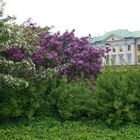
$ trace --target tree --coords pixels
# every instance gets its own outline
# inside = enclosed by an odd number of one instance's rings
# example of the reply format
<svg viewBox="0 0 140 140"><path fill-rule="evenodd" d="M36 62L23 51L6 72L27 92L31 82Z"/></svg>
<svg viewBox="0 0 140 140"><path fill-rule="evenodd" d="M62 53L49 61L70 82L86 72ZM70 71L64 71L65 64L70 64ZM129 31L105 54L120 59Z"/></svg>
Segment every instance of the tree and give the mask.
<svg viewBox="0 0 140 140"><path fill-rule="evenodd" d="M0 17L4 16L3 15L3 12L4 4L3 0L0 0Z"/></svg>
<svg viewBox="0 0 140 140"><path fill-rule="evenodd" d="M8 33L7 35L7 30L5 26L6 21L7 23L8 18L3 18L3 14L5 2L4 4L3 0L0 0L0 47L1 49L4 45L6 41L8 36L7 37Z"/></svg>
<svg viewBox="0 0 140 140"><path fill-rule="evenodd" d="M0 0L0 48L2 48L6 46L6 42L8 41L10 37L9 30L9 23L7 22L14 20L15 18L10 16L4 17L3 18L4 13L4 9L5 3L4 4L3 0Z"/></svg>

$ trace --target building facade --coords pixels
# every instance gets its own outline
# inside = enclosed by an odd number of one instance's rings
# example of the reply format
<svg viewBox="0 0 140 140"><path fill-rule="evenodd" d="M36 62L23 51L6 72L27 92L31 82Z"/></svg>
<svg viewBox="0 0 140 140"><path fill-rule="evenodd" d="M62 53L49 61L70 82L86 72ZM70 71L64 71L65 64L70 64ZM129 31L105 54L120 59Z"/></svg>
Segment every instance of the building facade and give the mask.
<svg viewBox="0 0 140 140"><path fill-rule="evenodd" d="M106 48L110 49L109 53L106 54L106 56L102 61L103 65L106 64L123 65L121 64L136 65L140 64L140 31L132 32L131 32L127 30L114 30L116 31L109 32L102 36L94 37L89 39L90 44L94 46L92 47L102 48Z"/></svg>

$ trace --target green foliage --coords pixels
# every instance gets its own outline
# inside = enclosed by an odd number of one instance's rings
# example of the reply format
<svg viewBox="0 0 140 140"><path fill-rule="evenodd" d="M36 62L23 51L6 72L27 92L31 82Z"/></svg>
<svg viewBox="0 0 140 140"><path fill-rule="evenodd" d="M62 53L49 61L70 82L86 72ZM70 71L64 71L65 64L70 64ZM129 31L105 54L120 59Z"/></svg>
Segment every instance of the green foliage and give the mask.
<svg viewBox="0 0 140 140"><path fill-rule="evenodd" d="M2 58L0 61L0 109L1 107L0 113L0 117L9 117L26 116L30 118L39 109L45 101L44 98L47 87L47 79L50 79L53 74L55 71L50 69L42 70L37 70L35 66L30 59L19 62L15 62L6 60L7 59Z"/></svg>
<svg viewBox="0 0 140 140"><path fill-rule="evenodd" d="M140 122L140 67L135 67L137 68L130 68L128 71L129 75L128 86L129 92L128 90L129 95L127 97L128 101L129 99L130 104L131 104L133 105L135 110L134 110L136 114L136 120L139 124Z"/></svg>
<svg viewBox="0 0 140 140"><path fill-rule="evenodd" d="M59 80L58 84L54 84L57 86L55 87L53 87L51 91L48 95L47 97L47 101L50 107L50 110L55 112L59 114L62 118L66 118L66 119L70 118L74 118L89 117L89 114L91 110L91 103L92 103L91 99L92 95L90 90L86 83L82 79L72 82L68 82L66 77L63 77L63 78Z"/></svg>
<svg viewBox="0 0 140 140"><path fill-rule="evenodd" d="M31 79L34 75L35 77L36 70L35 66L31 59L25 60L20 62L16 62L9 60L4 59L6 58L1 57L0 64L0 73L5 74L14 75L12 76L26 79Z"/></svg>
<svg viewBox="0 0 140 140"><path fill-rule="evenodd" d="M0 17L4 16L3 15L3 10L4 4L3 0L0 0Z"/></svg>
<svg viewBox="0 0 140 140"><path fill-rule="evenodd" d="M42 83L36 83L33 81L28 81L30 82L24 81L25 80L19 78L15 78L10 75L2 75L1 73L0 88L0 106L1 110L0 111L0 117L13 117L22 116L26 116L30 118L35 112L36 110L40 108L40 107L43 102L43 95L45 91L45 83L41 82Z"/></svg>
<svg viewBox="0 0 140 140"><path fill-rule="evenodd" d="M5 4L3 0L0 0L0 48L4 48L2 47L6 46L7 43L5 42L9 42L8 41L10 38L9 26L8 22L12 21L12 20L16 18L8 16L5 18L3 16L4 12L4 8Z"/></svg>
<svg viewBox="0 0 140 140"><path fill-rule="evenodd" d="M33 44L32 44L35 39L37 39L37 35L41 35L41 33L44 33L49 34L49 29L50 31L51 27L45 27L43 28L34 24L31 19L29 19L27 20L21 24L19 26L16 22L12 22L6 25L7 28L5 29L8 29L9 34L9 38L6 43L7 46L15 46L19 48L23 48L25 49L27 54L30 54L31 52L34 48ZM33 24L33 28L31 25L29 24Z"/></svg>
<svg viewBox="0 0 140 140"><path fill-rule="evenodd" d="M140 94L140 86L139 88L140 82L140 69L138 68L125 67L121 68L111 68L111 67L106 69L99 75L95 84L94 97L94 113L96 117L101 119L105 121L107 124L111 125L115 125L124 124L128 122L137 122L139 117L139 113L140 109L139 110L140 97L139 92Z"/></svg>
<svg viewBox="0 0 140 140"><path fill-rule="evenodd" d="M48 79L53 75L54 71L55 70L49 69L44 69L46 70L39 68L37 70L35 65L30 58L31 54L31 52L34 48L33 49L32 43L35 38L36 34L44 32L44 31L48 33L50 28L48 27L45 28L35 27L30 26L31 22L31 20L30 19L25 22L21 25L17 25L13 20L14 19L13 17L9 17L3 18L4 2L0 0L0 53L0 109L0 117L9 117L26 116L30 117L41 107L44 102L44 98L46 90L46 84ZM23 48L26 57L23 61L19 62L10 61L3 57L3 51L8 50L6 49L12 46L16 46L18 48Z"/></svg>
<svg viewBox="0 0 140 140"><path fill-rule="evenodd" d="M109 128L102 123L101 122L85 120L79 121L59 121L58 119L50 117L39 117L32 120L28 121L25 120L13 122L8 122L2 125L1 123L0 128L0 139L5 140L139 140L140 138L140 126L132 124L125 126L122 127L118 129L113 129Z"/></svg>

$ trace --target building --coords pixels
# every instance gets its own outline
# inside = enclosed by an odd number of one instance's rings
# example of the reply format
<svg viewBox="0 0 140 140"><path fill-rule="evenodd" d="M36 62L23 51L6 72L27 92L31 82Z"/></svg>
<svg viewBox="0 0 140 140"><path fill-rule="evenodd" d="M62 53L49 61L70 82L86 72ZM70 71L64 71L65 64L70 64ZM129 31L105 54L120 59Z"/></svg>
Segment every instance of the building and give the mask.
<svg viewBox="0 0 140 140"><path fill-rule="evenodd" d="M111 51L107 54L106 55L105 60L103 57L103 64L108 63L108 64L121 65L123 64L134 65L140 64L140 31L131 32L127 30L116 30L114 31L108 32L106 33L102 36L94 37L89 39L90 44L98 48L109 48L110 50Z"/></svg>

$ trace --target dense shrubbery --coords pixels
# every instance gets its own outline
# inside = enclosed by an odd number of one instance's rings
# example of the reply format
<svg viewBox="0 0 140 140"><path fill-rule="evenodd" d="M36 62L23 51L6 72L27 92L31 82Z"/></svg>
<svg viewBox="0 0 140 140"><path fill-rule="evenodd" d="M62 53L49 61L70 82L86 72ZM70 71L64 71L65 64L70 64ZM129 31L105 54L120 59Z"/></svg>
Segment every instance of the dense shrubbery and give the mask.
<svg viewBox="0 0 140 140"><path fill-rule="evenodd" d="M49 93L47 97L47 101L51 110L51 112L59 114L62 118L78 118L85 117L91 119L99 119L103 120L106 124L113 126L117 126L121 124L125 124L129 122L138 123L139 123L140 119L140 108L139 110L140 104L140 69L138 66L137 68L124 66L124 67L120 68L110 67L104 69L98 76L95 82L94 89L94 90L89 88L88 82L84 81L81 79L77 81L72 82L68 82L66 78L62 79L59 83L58 80L54 80L52 89Z"/></svg>
<svg viewBox="0 0 140 140"><path fill-rule="evenodd" d="M0 117L7 117L26 116L30 117L40 108L44 101L43 98L44 98L47 85L47 79L51 78L54 72L54 70L48 69L41 71L43 70L36 70L34 63L33 64L31 60L26 60L19 62L15 62L6 60L3 58L0 62L0 71L1 69L0 77L0 106L1 110L0 111Z"/></svg>
<svg viewBox="0 0 140 140"><path fill-rule="evenodd" d="M88 86L87 82L84 82L83 79L80 79L76 81L72 82L68 82L67 78L65 77L59 80L59 85L55 83L58 83L58 80L54 80L53 84L53 87L50 93L48 94L47 99L48 106L51 111L52 112L56 114L57 114L63 118L67 119L70 118L76 118L87 117L87 118L91 117L91 113L92 107L91 109L92 103L92 96L91 91ZM54 84L56 85L55 87Z"/></svg>
<svg viewBox="0 0 140 140"><path fill-rule="evenodd" d="M115 68L115 69L110 67L110 68L104 70L102 74L98 76L95 86L94 95L94 113L97 118L104 120L107 124L111 125L115 125L124 124L128 122L139 122L140 104L140 68L132 68L134 67L127 68L129 67Z"/></svg>

